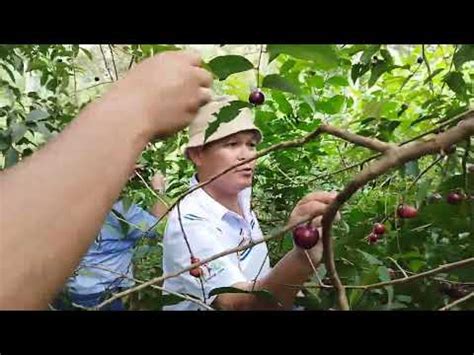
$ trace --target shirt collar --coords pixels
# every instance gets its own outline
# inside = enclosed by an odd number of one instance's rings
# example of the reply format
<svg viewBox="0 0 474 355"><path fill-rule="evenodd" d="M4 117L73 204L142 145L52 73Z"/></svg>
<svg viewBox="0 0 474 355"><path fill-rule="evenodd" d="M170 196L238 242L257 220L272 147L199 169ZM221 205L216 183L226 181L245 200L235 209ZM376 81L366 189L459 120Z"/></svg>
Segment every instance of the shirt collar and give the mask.
<svg viewBox="0 0 474 355"><path fill-rule="evenodd" d="M202 188L201 188L193 192L199 204L201 204L205 208L207 212L214 214L217 218L222 219L227 214L235 214L235 212L231 211L217 201L211 196ZM243 210L244 215L248 220L250 213L250 209L251 187L248 187L241 191L238 195L239 204ZM199 184L195 173L191 179L190 184L191 187Z"/></svg>

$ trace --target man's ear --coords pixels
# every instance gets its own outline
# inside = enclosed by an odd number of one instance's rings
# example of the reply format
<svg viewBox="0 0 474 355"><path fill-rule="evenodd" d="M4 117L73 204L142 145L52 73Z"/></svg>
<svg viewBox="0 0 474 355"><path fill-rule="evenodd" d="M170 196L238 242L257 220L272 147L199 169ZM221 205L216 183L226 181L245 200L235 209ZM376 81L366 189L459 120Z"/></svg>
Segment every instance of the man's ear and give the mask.
<svg viewBox="0 0 474 355"><path fill-rule="evenodd" d="M189 147L187 152L189 157L193 163L196 167L200 167L202 164L202 154L203 150L202 147L191 147L190 149Z"/></svg>

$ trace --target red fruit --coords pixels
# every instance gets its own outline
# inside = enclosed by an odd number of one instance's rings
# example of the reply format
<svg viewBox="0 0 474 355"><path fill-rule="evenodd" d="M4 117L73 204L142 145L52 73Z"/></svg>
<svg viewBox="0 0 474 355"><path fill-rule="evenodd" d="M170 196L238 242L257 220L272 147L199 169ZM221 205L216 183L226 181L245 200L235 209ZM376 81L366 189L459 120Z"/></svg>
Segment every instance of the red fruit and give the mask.
<svg viewBox="0 0 474 355"><path fill-rule="evenodd" d="M190 274L194 277L199 278L202 274L202 269L200 268L197 268L190 270Z"/></svg>
<svg viewBox="0 0 474 355"><path fill-rule="evenodd" d="M384 224L379 223L375 223L373 229L373 233L378 234L376 235L381 235L385 233L385 228Z"/></svg>
<svg viewBox="0 0 474 355"><path fill-rule="evenodd" d="M450 192L447 196L447 202L451 204L457 204L461 202L464 198L465 197L461 194L456 192Z"/></svg>
<svg viewBox="0 0 474 355"><path fill-rule="evenodd" d="M255 105L259 105L263 104L265 100L265 96L264 95L261 91L257 90L255 90L251 92L249 96L249 101L250 103Z"/></svg>
<svg viewBox="0 0 474 355"><path fill-rule="evenodd" d="M400 218L413 218L417 216L417 209L414 207L409 205L403 204L404 205L400 205L397 210L397 213Z"/></svg>
<svg viewBox="0 0 474 355"><path fill-rule="evenodd" d="M305 225L301 225L296 227L293 231L293 236L295 244L299 247L305 249L309 249L315 246L320 238L319 233L317 229L311 226Z"/></svg>
<svg viewBox="0 0 474 355"><path fill-rule="evenodd" d="M200 277L202 274L202 269L199 267L195 268L190 270L190 274L194 277ZM191 257L191 262L192 264L201 262L200 261L200 259L195 257Z"/></svg>
<svg viewBox="0 0 474 355"><path fill-rule="evenodd" d="M377 234L373 233L370 233L367 238L367 239L369 243L369 244L373 244L377 242L379 238Z"/></svg>

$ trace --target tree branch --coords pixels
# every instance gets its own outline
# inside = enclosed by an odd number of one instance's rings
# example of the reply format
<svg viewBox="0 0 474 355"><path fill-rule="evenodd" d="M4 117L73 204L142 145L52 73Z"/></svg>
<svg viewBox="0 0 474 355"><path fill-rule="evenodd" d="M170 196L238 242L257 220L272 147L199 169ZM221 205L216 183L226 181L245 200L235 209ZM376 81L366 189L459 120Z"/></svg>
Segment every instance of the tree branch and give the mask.
<svg viewBox="0 0 474 355"><path fill-rule="evenodd" d="M326 268L337 291L337 296L339 308L343 310L349 310L349 306L344 288L338 276L335 266L331 234L332 223L340 207L360 188L370 181L390 170L407 162L429 154L437 153L458 142L474 134L474 116L473 111L470 111L463 116L464 120L463 124L456 126L445 132L438 135L431 139L424 142L416 142L393 149L388 150L382 158L372 163L355 177L338 195L335 200L328 207L322 218L324 253Z"/></svg>
<svg viewBox="0 0 474 355"><path fill-rule="evenodd" d="M429 270L425 272L402 278L389 281L365 285L344 285L344 288L351 289L361 289L365 290L385 287L387 286L403 284L407 283L436 274L467 266L474 265L474 257L448 264L442 265L434 269ZM303 287L310 288L320 288L320 286L313 283L306 283ZM327 287L335 287L333 286L324 286Z"/></svg>
<svg viewBox="0 0 474 355"><path fill-rule="evenodd" d="M449 304L439 309L440 311L444 311L448 310L453 307L461 303L466 301L471 298L474 297L474 292L471 292L471 293Z"/></svg>
<svg viewBox="0 0 474 355"><path fill-rule="evenodd" d="M352 143L356 145L362 146L375 151L382 153L397 146L392 144L383 142L375 138L371 138L355 134L327 124L323 124L319 127L321 131L337 137Z"/></svg>

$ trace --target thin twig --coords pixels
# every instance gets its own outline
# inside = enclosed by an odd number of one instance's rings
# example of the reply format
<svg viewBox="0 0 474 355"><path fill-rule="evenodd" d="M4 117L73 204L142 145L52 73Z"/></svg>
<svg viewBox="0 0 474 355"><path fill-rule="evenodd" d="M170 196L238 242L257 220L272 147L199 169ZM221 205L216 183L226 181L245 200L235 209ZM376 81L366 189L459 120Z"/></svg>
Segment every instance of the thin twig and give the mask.
<svg viewBox="0 0 474 355"><path fill-rule="evenodd" d="M92 88L106 84L111 84L114 82L112 81L105 81L107 82L103 82L101 83L95 84L91 86L77 90L77 92L80 92L86 90L92 89Z"/></svg>
<svg viewBox="0 0 474 355"><path fill-rule="evenodd" d="M264 45L260 45L260 49L258 61L257 68L257 76L256 78L257 88L260 88L260 78L259 80L260 73L260 69L261 61Z"/></svg>
<svg viewBox="0 0 474 355"><path fill-rule="evenodd" d="M474 292L471 292L471 293L449 304L439 309L440 311L444 311L448 310L453 307L470 299L470 298L474 297Z"/></svg>
<svg viewBox="0 0 474 355"><path fill-rule="evenodd" d="M407 189L408 190L409 190L415 186L415 185L422 176L426 173L435 165L444 158L443 157L441 154L437 159L436 159L426 168L421 172L418 175Z"/></svg>
<svg viewBox="0 0 474 355"><path fill-rule="evenodd" d="M115 80L119 80L118 73L115 61L114 54L112 48L113 47L109 44L108 46L111 56L114 69L115 75Z"/></svg>
<svg viewBox="0 0 474 355"><path fill-rule="evenodd" d="M214 310L213 308L202 302L198 299L166 289L164 287L156 285L151 285L150 287L176 296L185 300L193 302L209 310ZM90 267L100 269L117 275L139 283L144 283L144 281L138 279L118 272L101 266L89 264L85 264L82 266L90 268ZM88 308L88 310L95 310L95 308Z"/></svg>
<svg viewBox="0 0 474 355"><path fill-rule="evenodd" d="M103 58L104 64L109 76L111 81L114 81L114 79L108 65L108 63L106 59L105 54L103 50L102 45L99 45L100 50Z"/></svg>
<svg viewBox="0 0 474 355"><path fill-rule="evenodd" d="M146 187L156 198L160 200L160 202L164 204L167 208L169 207L168 203L152 189L138 171L135 171L135 173L142 181Z"/></svg>
<svg viewBox="0 0 474 355"><path fill-rule="evenodd" d="M425 51L425 46L426 45L422 44L422 56L426 67L428 72L428 76L429 80L430 88L431 93L434 94L434 91L433 84L431 76L431 69Z"/></svg>
<svg viewBox="0 0 474 355"><path fill-rule="evenodd" d="M403 274L405 278L408 278L408 276L405 270L400 266L396 260L390 257L386 257L394 263Z"/></svg>

